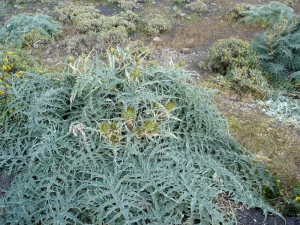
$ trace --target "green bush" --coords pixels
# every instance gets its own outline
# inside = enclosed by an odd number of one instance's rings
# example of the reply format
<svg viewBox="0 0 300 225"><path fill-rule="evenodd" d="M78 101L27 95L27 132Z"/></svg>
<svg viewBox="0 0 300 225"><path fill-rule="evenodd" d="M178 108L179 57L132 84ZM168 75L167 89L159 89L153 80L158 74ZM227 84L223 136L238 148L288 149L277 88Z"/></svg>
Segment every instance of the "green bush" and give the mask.
<svg viewBox="0 0 300 225"><path fill-rule="evenodd" d="M121 50L110 47L105 63L96 58L83 57L69 66L60 76L53 74L43 76L33 73L26 74L26 82L13 81L7 94L15 97L4 110L11 108L15 110L6 117L0 133L0 166L1 172L14 172L18 174L16 179L0 203L2 213L0 224L169 224L194 223L197 219L202 224L234 223L235 217L228 217L218 200L222 195L233 201L242 203L248 207L261 207L266 212L272 209L264 203L260 196L261 188L270 183L263 167L229 136L227 124L213 104L211 91L196 86L187 74L181 70L173 68L162 68L155 65L144 65L142 53L138 58L131 55L130 49Z"/></svg>
<svg viewBox="0 0 300 225"><path fill-rule="evenodd" d="M212 70L214 72L224 75L234 68L239 67L237 68L246 67L252 69L257 68L258 59L257 61L255 52L251 50L250 45L247 41L244 41L240 39L234 38L230 38L226 39L221 39L216 42L212 45L208 54L204 58L204 60L199 63L199 66L203 68Z"/></svg>
<svg viewBox="0 0 300 225"><path fill-rule="evenodd" d="M226 77L231 83L231 88L236 92L241 95L247 94L251 93L255 98L265 98L267 94L267 84L259 67L259 63L256 55L254 51L250 48L250 44L247 42L239 39L233 38L223 39L219 40L213 44L208 54L205 56L203 61L199 62L199 66L205 69L209 69Z"/></svg>
<svg viewBox="0 0 300 225"><path fill-rule="evenodd" d="M162 14L152 14L150 15L144 19L145 24L146 24L145 28L146 32L147 33L151 35L156 35L163 32L170 31L172 27L171 20L164 15Z"/></svg>
<svg viewBox="0 0 300 225"><path fill-rule="evenodd" d="M208 10L208 8L207 4L203 3L206 1L200 0L196 0L186 5L185 7L193 11L198 12L203 12Z"/></svg>
<svg viewBox="0 0 300 225"><path fill-rule="evenodd" d="M27 34L33 31L42 37L42 40L50 40L54 38L60 32L62 27L58 22L54 21L52 17L45 15L41 14L32 16L28 16L24 14L20 14L14 17L5 22L4 26L0 30L0 43L7 45L13 45L11 46L21 47L24 43L28 41L32 43L34 41L39 41L39 39L29 40L24 39L30 34Z"/></svg>
<svg viewBox="0 0 300 225"><path fill-rule="evenodd" d="M249 10L252 5L251 4L241 3L237 3L239 4L235 4L231 10L226 14L226 17L230 20L231 20L237 21L241 19L246 15L242 15L243 12Z"/></svg>

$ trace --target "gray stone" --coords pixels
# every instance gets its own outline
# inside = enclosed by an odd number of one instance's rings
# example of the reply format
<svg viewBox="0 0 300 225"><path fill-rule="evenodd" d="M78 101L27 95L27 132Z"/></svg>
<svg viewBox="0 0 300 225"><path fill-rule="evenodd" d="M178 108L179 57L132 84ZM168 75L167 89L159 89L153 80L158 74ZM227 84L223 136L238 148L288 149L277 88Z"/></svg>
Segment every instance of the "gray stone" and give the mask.
<svg viewBox="0 0 300 225"><path fill-rule="evenodd" d="M186 54L190 53L190 48L182 48L181 52L185 54Z"/></svg>
<svg viewBox="0 0 300 225"><path fill-rule="evenodd" d="M155 42L162 42L162 39L160 37L156 37L152 40Z"/></svg>

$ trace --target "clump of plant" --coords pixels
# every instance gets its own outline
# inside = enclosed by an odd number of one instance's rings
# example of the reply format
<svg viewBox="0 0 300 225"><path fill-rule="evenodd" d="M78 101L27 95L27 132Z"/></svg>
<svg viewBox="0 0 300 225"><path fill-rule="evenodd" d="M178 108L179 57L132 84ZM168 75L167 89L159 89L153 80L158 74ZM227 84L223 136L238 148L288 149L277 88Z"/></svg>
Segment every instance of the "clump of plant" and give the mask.
<svg viewBox="0 0 300 225"><path fill-rule="evenodd" d="M300 68L299 64L300 52L300 47L299 36L300 32L299 19L300 17L294 13L292 9L282 3L271 2L269 5L257 7L253 7L248 11L244 12L245 16L245 21L257 24L262 24L270 28L262 34L258 34L252 43L252 47L257 53L261 65L267 72L269 76L269 81L277 86L282 86L285 88L291 86L295 89L299 88L300 76ZM281 82L284 85L280 85ZM288 85L289 82L292 85Z"/></svg>
<svg viewBox="0 0 300 225"><path fill-rule="evenodd" d="M90 4L91 5L78 5L60 8L56 8L55 15L57 19L66 25L73 24L80 34L68 36L62 41L62 46L67 49L68 54L72 53L78 55L82 52L88 53L93 50L98 52L105 51L109 46L124 45L128 42L128 35L135 31L138 18L138 15L131 11L122 12L116 16L103 16L98 9L96 9L94 5Z"/></svg>
<svg viewBox="0 0 300 225"><path fill-rule="evenodd" d="M241 14L243 12L249 10L252 5L251 4L241 3L237 3L239 4L235 4L231 10L226 14L226 19L227 17L230 21L232 20L237 21L243 18L245 16Z"/></svg>
<svg viewBox="0 0 300 225"><path fill-rule="evenodd" d="M288 19L289 20L294 20L296 16L293 9L285 4L276 1L272 1L267 5L255 6L251 6L247 9L244 11L238 13L242 16L243 16L242 22L248 23L255 26L268 27L272 27L284 18Z"/></svg>
<svg viewBox="0 0 300 225"><path fill-rule="evenodd" d="M252 207L262 207L265 212L273 210L263 202L260 196L263 187L270 184L263 166L253 159L227 132L227 124L213 104L211 91L196 86L188 74L179 69L154 66L144 66L141 57L132 56L130 49L109 48L105 62L98 59L87 56L66 69L58 80L56 74L44 76L35 73L27 74L27 82L21 83L17 80L10 85L7 95L15 95L14 101L10 102L6 107L15 108L14 112L6 117L2 128L0 147L1 151L0 170L8 172L17 172L18 176L1 201L0 208L2 212L0 223L43 224L165 224L174 224L193 223L197 220L207 224L234 223L235 217L225 217L226 212L217 203L221 195L231 200Z"/></svg>
<svg viewBox="0 0 300 225"><path fill-rule="evenodd" d="M259 63L256 55L254 51L250 48L250 44L247 42L239 39L233 38L227 39L222 39L213 44L211 48L209 53L205 56L203 61L199 62L199 66L202 68L211 70L213 72L223 75L231 81L233 90L242 95L251 93L255 97L260 98L264 98L266 95L266 82L261 71L259 67Z"/></svg>
<svg viewBox="0 0 300 225"><path fill-rule="evenodd" d="M203 12L208 10L208 7L203 0L196 0L186 5L185 7L193 11L198 12Z"/></svg>
<svg viewBox="0 0 300 225"><path fill-rule="evenodd" d="M121 8L126 10L130 10L137 7L137 2L139 1L135 0L108 0L109 3L113 3L117 5Z"/></svg>
<svg viewBox="0 0 300 225"><path fill-rule="evenodd" d="M180 4L185 3L189 3L193 0L173 0L174 4Z"/></svg>
<svg viewBox="0 0 300 225"><path fill-rule="evenodd" d="M283 185L280 179L275 179L273 183L272 187L266 187L263 192L263 195L266 200L275 207L283 214L288 216L292 216L299 217L300 215L300 192L299 183L294 186L289 192L288 194L285 193L284 184Z"/></svg>
<svg viewBox="0 0 300 225"><path fill-rule="evenodd" d="M0 30L0 43L7 45L11 45L15 47L21 47L21 46L35 43L47 40L47 41L51 40L60 33L62 26L51 17L47 15L40 14L31 16L23 14L18 15L13 17L5 22L4 26Z"/></svg>
<svg viewBox="0 0 300 225"><path fill-rule="evenodd" d="M38 63L33 61L32 57L28 57L27 53L17 49L13 49L13 51L8 48L4 48L0 47L0 106L0 125L3 125L3 120L7 113L13 113L14 108L7 108L7 105L13 100L14 96L8 94L11 87L12 82L15 82L15 80L23 81L26 80L25 72L29 71L33 71L43 75L44 72Z"/></svg>
<svg viewBox="0 0 300 225"><path fill-rule="evenodd" d="M101 14L99 10L94 7L93 3L88 5L73 5L61 8L56 7L54 14L56 18L60 21L65 24L72 24L82 33L87 33L91 31L94 32L105 32L113 28L124 27L128 33L134 32L136 28L135 24L138 18L138 15L131 11L122 12L117 16L106 16Z"/></svg>
<svg viewBox="0 0 300 225"><path fill-rule="evenodd" d="M54 0L11 0L11 2L14 2L18 4L23 3L36 2L47 3L52 1Z"/></svg>
<svg viewBox="0 0 300 225"><path fill-rule="evenodd" d="M164 15L162 14L151 14L145 18L144 21L146 25L145 27L146 33L150 34L151 35L156 35L160 33L166 32L171 30L172 26L171 20Z"/></svg>
<svg viewBox="0 0 300 225"><path fill-rule="evenodd" d="M274 117L278 120L288 124L295 125L293 126L299 127L300 123L300 103L298 99L293 99L287 96L285 96L281 93L273 93L275 94L271 95L269 99L265 101L260 101L256 102L264 106L263 111L268 115Z"/></svg>

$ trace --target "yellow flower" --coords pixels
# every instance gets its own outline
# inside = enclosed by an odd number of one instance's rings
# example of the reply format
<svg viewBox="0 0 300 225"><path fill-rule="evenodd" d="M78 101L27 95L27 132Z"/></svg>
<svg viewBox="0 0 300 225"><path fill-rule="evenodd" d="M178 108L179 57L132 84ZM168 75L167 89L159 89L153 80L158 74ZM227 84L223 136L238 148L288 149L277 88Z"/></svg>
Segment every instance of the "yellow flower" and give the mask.
<svg viewBox="0 0 300 225"><path fill-rule="evenodd" d="M45 72L42 70L40 70L39 73L43 74Z"/></svg>
<svg viewBox="0 0 300 225"><path fill-rule="evenodd" d="M300 196L297 196L295 199L295 200L300 202Z"/></svg>
<svg viewBox="0 0 300 225"><path fill-rule="evenodd" d="M9 51L8 50L7 55L11 55L13 53Z"/></svg>
<svg viewBox="0 0 300 225"><path fill-rule="evenodd" d="M4 70L8 69L7 68L6 65L3 65L2 68Z"/></svg>
<svg viewBox="0 0 300 225"><path fill-rule="evenodd" d="M8 62L8 58L4 58L3 60L4 62Z"/></svg>
<svg viewBox="0 0 300 225"><path fill-rule="evenodd" d="M6 87L9 87L9 84L5 84Z"/></svg>
<svg viewBox="0 0 300 225"><path fill-rule="evenodd" d="M2 90L0 90L0 95L3 95L5 92Z"/></svg>
<svg viewBox="0 0 300 225"><path fill-rule="evenodd" d="M12 114L13 112L12 108L11 110L10 108L9 113Z"/></svg>

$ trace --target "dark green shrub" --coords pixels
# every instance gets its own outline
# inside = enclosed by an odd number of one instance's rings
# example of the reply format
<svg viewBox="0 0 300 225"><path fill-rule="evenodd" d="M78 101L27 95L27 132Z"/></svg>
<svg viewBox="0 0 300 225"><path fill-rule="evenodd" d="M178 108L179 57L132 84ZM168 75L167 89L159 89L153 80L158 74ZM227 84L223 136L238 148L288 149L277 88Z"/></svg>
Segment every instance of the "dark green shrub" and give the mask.
<svg viewBox="0 0 300 225"><path fill-rule="evenodd" d="M14 108L14 112L6 117L0 133L0 171L18 172L18 176L0 203L2 213L0 224L171 224L194 223L197 219L202 224L234 224L235 218L227 217L218 200L221 195L236 202L240 202L250 207L262 207L265 212L272 209L261 200L260 195L263 186L268 185L270 179L265 176L265 169L229 136L227 124L213 104L211 91L196 86L185 72L172 68L165 69L154 65L144 66L141 53L138 57L131 55L130 49L121 50L110 47L106 63L96 58L83 57L69 66L63 76L28 74L26 82L14 81L7 93L15 97L6 108Z"/></svg>
<svg viewBox="0 0 300 225"><path fill-rule="evenodd" d="M20 14L14 17L5 22L4 26L0 30L0 43L7 45L9 44L18 47L20 47L25 44L25 42L33 43L33 41L39 41L36 34L36 39L30 40L26 38L30 37L29 33L34 31L43 40L50 40L54 38L61 30L61 26L58 22L54 21L52 17L45 15L41 14L32 16L28 16L24 14Z"/></svg>
<svg viewBox="0 0 300 225"><path fill-rule="evenodd" d="M300 56L300 26L299 19L300 17L294 14L292 9L282 4L272 2L266 8L268 13L264 19L264 23L271 27L266 32L257 35L252 44L253 49L256 51L261 65L267 72L270 75L271 81L291 81L296 87L300 79L300 66L299 62ZM251 14L251 18L255 19L257 17L259 21L261 18L259 12L256 16ZM253 8L250 10L260 12L261 8Z"/></svg>

